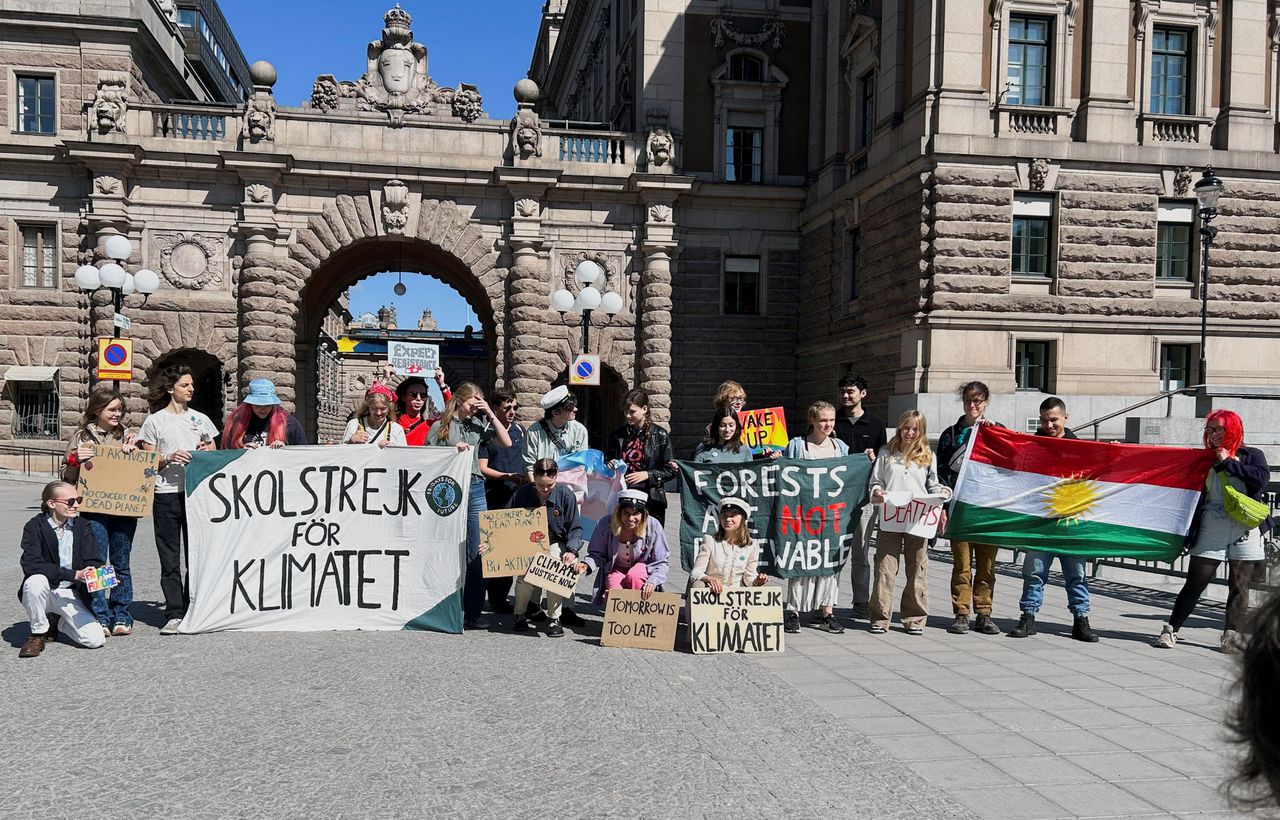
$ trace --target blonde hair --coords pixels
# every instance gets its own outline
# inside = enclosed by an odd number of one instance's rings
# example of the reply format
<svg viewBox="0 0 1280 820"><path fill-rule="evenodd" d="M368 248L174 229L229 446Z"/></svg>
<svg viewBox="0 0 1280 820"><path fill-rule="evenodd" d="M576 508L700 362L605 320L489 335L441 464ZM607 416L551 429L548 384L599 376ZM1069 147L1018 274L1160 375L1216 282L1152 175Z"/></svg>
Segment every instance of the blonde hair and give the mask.
<svg viewBox="0 0 1280 820"><path fill-rule="evenodd" d="M745 403L746 391L740 384L735 381L727 380L720 384L717 390L714 402L715 406L719 407L726 406L733 397L741 395Z"/></svg>
<svg viewBox="0 0 1280 820"><path fill-rule="evenodd" d="M476 384L469 382L464 382L453 390L451 398L446 404L445 410L441 417L431 428L430 437L438 444L447 444L451 425L461 405L477 396L483 398L483 393Z"/></svg>
<svg viewBox="0 0 1280 820"><path fill-rule="evenodd" d="M835 413L835 407L827 401L820 400L812 403L807 410L807 421L811 431L816 428L817 421L822 413L828 411Z"/></svg>
<svg viewBox="0 0 1280 820"><path fill-rule="evenodd" d="M622 529L621 518L623 508L620 504L615 507L610 519L610 529L615 537L619 537ZM636 529L636 535L639 540L645 538L646 528L650 518L646 507L641 509L642 516L641 520Z"/></svg>
<svg viewBox="0 0 1280 820"><path fill-rule="evenodd" d="M734 532L732 536L725 530L723 524L718 522L716 532L714 536L715 540L729 543L734 546L743 547L748 546L752 541L748 526L749 516L743 511L739 510L735 507L728 508L742 517L742 523Z"/></svg>
<svg viewBox="0 0 1280 820"><path fill-rule="evenodd" d="M369 413L371 402L379 399L387 403L388 407L387 420L388 424L396 422L396 407L395 402L382 393L367 393L359 405L356 411L356 417L359 427L363 428Z"/></svg>
<svg viewBox="0 0 1280 820"><path fill-rule="evenodd" d="M901 415L896 425L895 434L888 444L891 454L900 455L906 463L927 466L933 462L933 455L927 443L927 429L925 416L917 410L906 411ZM915 440L905 446L901 436L901 430L911 422L915 423L918 434Z"/></svg>

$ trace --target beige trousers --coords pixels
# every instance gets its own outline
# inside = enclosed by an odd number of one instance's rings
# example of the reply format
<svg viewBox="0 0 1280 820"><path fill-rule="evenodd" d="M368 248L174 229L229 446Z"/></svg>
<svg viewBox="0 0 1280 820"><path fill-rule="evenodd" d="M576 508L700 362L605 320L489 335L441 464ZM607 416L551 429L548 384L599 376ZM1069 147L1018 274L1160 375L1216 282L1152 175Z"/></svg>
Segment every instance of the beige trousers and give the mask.
<svg viewBox="0 0 1280 820"><path fill-rule="evenodd" d="M927 540L924 538L880 530L876 553L874 587L870 607L870 622L887 628L890 624L899 563L905 563L906 580L900 602L900 619L904 627L923 627L927 618L928 608L927 577Z"/></svg>

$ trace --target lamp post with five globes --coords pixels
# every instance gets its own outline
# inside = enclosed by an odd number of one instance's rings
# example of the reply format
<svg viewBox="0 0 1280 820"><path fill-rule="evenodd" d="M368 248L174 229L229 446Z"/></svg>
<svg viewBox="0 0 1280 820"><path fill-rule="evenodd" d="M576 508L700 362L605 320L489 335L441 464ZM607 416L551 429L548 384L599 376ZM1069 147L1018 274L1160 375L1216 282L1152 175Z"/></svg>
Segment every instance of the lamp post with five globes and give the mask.
<svg viewBox="0 0 1280 820"><path fill-rule="evenodd" d="M110 260L98 266L85 264L79 267L74 276L77 287L90 294L104 287L111 292L114 311L113 320L113 338L120 338L125 297L136 292L142 294L144 305L151 294L155 293L160 287L160 278L154 271L143 269L130 275L122 266L132 253L132 247L128 238L118 234L107 237L103 244L103 251Z"/></svg>
<svg viewBox="0 0 1280 820"><path fill-rule="evenodd" d="M559 289L553 293L551 298L552 306L562 316L573 309L581 314L581 353L589 353L589 332L592 312L596 310L603 310L610 320L623 309L623 300L620 294L615 291L601 292L594 284L605 274L600 265L589 259L585 259L575 268L575 277L581 287L577 296L566 289ZM586 402L582 407L582 422L585 426L587 422Z"/></svg>

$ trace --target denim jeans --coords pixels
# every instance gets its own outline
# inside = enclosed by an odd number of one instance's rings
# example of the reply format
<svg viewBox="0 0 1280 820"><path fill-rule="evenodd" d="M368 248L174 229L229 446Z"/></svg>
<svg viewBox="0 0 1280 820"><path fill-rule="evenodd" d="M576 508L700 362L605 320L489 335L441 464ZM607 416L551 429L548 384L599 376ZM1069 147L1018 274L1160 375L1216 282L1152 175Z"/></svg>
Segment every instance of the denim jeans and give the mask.
<svg viewBox="0 0 1280 820"><path fill-rule="evenodd" d="M486 586L482 570L482 561L479 554L480 539L479 526L479 513L488 509L486 499L484 478L473 475L468 498L467 523L467 558L463 597L464 621L474 621L481 616L486 595Z"/></svg>
<svg viewBox="0 0 1280 820"><path fill-rule="evenodd" d="M1054 557L1059 560L1063 576L1069 610L1075 616L1087 616L1090 611L1090 595L1087 587L1085 569L1085 559L1064 555L1029 550L1025 556L1023 568L1024 585L1020 606L1022 612L1035 615L1043 605L1044 589Z"/></svg>
<svg viewBox="0 0 1280 820"><path fill-rule="evenodd" d="M84 513L80 516L87 521L102 554L102 560L114 567L118 584L109 590L94 593L92 597L92 612L99 623L108 627L120 624L132 627L133 619L129 611L133 596L130 562L132 544L138 522L137 518L96 513Z"/></svg>

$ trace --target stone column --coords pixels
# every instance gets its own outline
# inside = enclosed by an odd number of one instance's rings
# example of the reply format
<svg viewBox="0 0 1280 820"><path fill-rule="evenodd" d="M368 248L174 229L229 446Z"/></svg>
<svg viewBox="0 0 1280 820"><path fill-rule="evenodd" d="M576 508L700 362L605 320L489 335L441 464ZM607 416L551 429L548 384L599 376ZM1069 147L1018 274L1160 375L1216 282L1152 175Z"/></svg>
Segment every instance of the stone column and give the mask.
<svg viewBox="0 0 1280 820"><path fill-rule="evenodd" d="M250 176L245 187L239 231L246 244L246 253L239 277L238 293L240 322L237 399L252 379L268 378L275 383L283 405L291 412L299 413L299 397L296 362L298 296L305 283L304 269L288 257L274 243L279 231L276 223L274 204L277 179L269 176Z"/></svg>
<svg viewBox="0 0 1280 820"><path fill-rule="evenodd" d="M557 372L553 365L555 340L547 334L550 275L545 259L540 255L541 239L512 237L510 243L514 261L507 278L506 312L510 347L506 358L507 371L504 375L504 383L516 391L520 406L520 421L527 425L542 417L537 401L548 389Z"/></svg>
<svg viewBox="0 0 1280 820"><path fill-rule="evenodd" d="M671 388L672 341L671 322L672 295L671 254L675 248L674 241L646 241L641 245L645 256L645 263L639 288L637 312L638 328L637 363L638 385L650 395L652 420L669 428L671 421Z"/></svg>
<svg viewBox="0 0 1280 820"><path fill-rule="evenodd" d="M1088 15L1088 30L1083 33L1082 41L1087 49L1085 87L1082 94L1083 134L1091 142L1132 142L1136 120L1135 105L1129 89L1130 44L1134 34L1131 22L1133 16L1131 0L1094 0ZM1136 60L1142 61L1144 52L1139 43ZM1146 76L1139 65L1139 83Z"/></svg>
<svg viewBox="0 0 1280 820"><path fill-rule="evenodd" d="M1223 57L1227 64L1222 89L1222 104L1217 126L1226 138L1219 147L1234 151L1273 152L1274 127L1266 98L1269 38L1262 36L1269 28L1268 4L1262 0L1234 0L1221 6L1224 14L1222 35L1218 39L1218 47L1224 49Z"/></svg>

